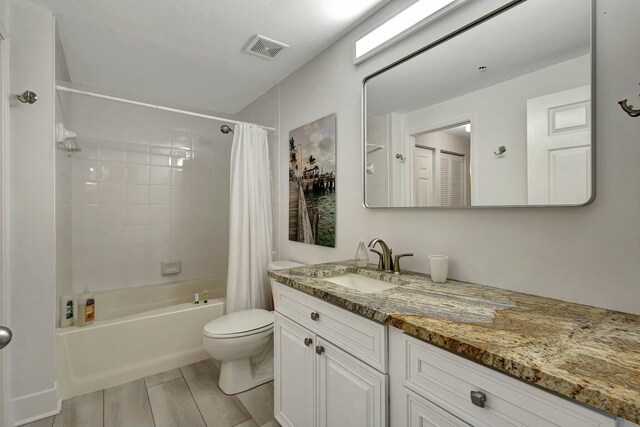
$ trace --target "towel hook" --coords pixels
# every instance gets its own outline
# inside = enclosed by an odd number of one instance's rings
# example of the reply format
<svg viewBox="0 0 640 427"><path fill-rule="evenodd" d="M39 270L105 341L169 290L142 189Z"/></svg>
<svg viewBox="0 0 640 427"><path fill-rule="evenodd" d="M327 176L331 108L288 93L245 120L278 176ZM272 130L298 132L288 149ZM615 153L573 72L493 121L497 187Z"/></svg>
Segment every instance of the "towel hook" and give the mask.
<svg viewBox="0 0 640 427"><path fill-rule="evenodd" d="M17 95L18 100L23 103L34 104L37 100L38 98L36 93L35 93L31 91L27 90L21 94Z"/></svg>
<svg viewBox="0 0 640 427"><path fill-rule="evenodd" d="M501 157L507 150L508 149L504 146L499 146L497 152L494 151L494 154L497 156Z"/></svg>
<svg viewBox="0 0 640 427"><path fill-rule="evenodd" d="M639 117L640 115L640 109L634 109L633 105L629 104L627 99L625 99L618 102L618 103L627 114L632 117Z"/></svg>

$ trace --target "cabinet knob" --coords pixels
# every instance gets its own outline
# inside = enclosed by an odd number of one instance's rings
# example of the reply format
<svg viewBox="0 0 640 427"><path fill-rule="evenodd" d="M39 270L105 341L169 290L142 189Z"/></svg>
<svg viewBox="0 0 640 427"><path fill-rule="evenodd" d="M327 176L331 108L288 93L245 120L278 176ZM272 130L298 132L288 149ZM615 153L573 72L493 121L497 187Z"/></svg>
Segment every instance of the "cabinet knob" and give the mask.
<svg viewBox="0 0 640 427"><path fill-rule="evenodd" d="M471 391L470 393L471 401L474 405L480 407L484 409L487 398L486 399L486 394L480 391Z"/></svg>
<svg viewBox="0 0 640 427"><path fill-rule="evenodd" d="M312 320L317 321L319 318L319 313L315 312L312 312L310 316Z"/></svg>
<svg viewBox="0 0 640 427"><path fill-rule="evenodd" d="M318 355L321 355L325 350L323 346L316 346L316 349L315 350Z"/></svg>
<svg viewBox="0 0 640 427"><path fill-rule="evenodd" d="M306 338L304 339L304 343L306 346L310 346L312 343L312 339L310 338Z"/></svg>

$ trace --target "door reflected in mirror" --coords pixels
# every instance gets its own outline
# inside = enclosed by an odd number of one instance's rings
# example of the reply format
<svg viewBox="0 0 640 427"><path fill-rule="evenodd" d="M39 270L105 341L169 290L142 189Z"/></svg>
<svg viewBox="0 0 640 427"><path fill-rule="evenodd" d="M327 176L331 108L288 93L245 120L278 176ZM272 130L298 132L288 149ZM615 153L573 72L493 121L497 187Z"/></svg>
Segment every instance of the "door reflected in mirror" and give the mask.
<svg viewBox="0 0 640 427"><path fill-rule="evenodd" d="M447 127L410 136L413 153L412 176L413 194L412 207L426 207L439 206L456 207L471 206L470 153L471 153L471 122L466 122Z"/></svg>
<svg viewBox="0 0 640 427"><path fill-rule="evenodd" d="M364 202L367 207L463 207L585 205L593 199L592 72L592 0L526 0L493 15L469 29L435 44L388 68L375 73L364 80ZM465 4L453 13L464 13Z"/></svg>

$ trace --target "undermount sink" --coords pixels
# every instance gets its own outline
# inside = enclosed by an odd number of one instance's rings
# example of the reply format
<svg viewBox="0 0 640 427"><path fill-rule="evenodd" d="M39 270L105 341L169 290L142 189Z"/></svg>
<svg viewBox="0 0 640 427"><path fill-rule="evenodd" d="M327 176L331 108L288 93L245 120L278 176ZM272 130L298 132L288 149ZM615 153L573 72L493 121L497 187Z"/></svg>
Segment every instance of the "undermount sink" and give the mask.
<svg viewBox="0 0 640 427"><path fill-rule="evenodd" d="M337 285L353 289L365 293L374 293L397 287L398 285L383 281L350 273L339 276L325 278L323 279Z"/></svg>

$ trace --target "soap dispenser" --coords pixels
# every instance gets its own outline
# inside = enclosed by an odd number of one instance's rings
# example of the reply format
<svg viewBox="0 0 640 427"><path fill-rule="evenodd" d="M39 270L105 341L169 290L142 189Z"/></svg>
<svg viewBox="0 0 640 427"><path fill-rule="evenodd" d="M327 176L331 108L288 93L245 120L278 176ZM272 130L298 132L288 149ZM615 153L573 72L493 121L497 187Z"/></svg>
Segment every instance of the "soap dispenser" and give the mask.
<svg viewBox="0 0 640 427"><path fill-rule="evenodd" d="M362 268L368 266L369 258L368 254L367 249L364 242L364 239L361 235L360 241L355 256L355 262L356 266Z"/></svg>

